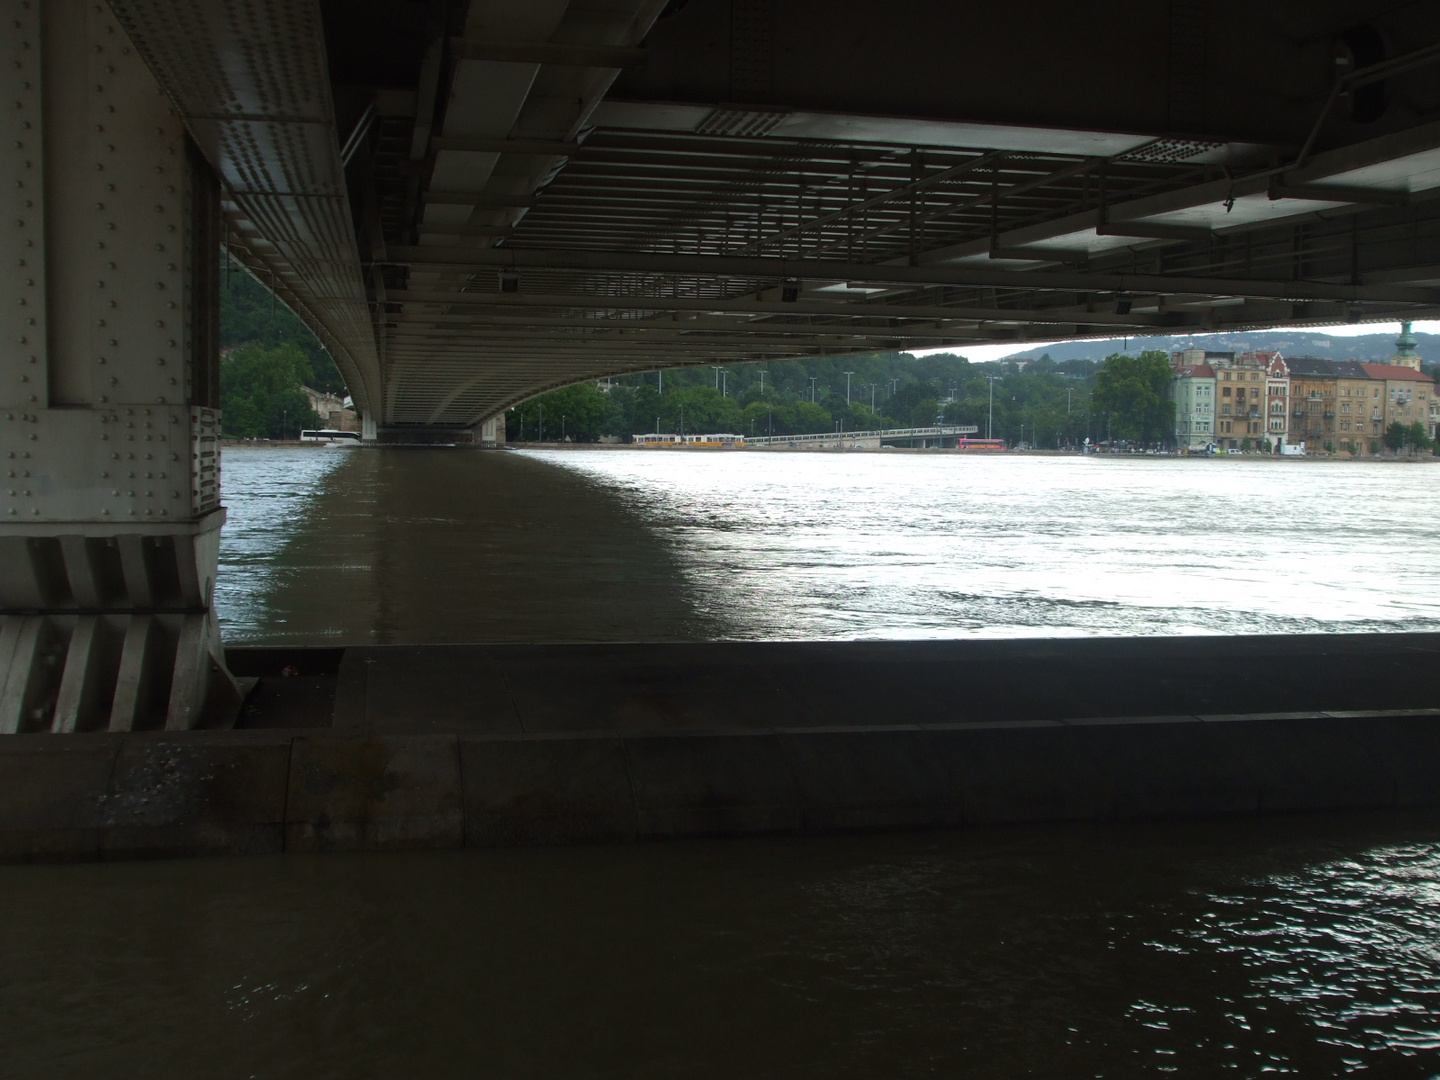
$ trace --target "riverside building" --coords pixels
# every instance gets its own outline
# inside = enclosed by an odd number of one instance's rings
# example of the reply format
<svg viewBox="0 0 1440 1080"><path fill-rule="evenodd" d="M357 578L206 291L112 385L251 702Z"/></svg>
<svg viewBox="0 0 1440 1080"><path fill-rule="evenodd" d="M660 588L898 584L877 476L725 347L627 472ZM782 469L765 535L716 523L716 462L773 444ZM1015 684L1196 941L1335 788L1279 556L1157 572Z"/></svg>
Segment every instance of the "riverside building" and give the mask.
<svg viewBox="0 0 1440 1080"><path fill-rule="evenodd" d="M1275 353L1230 353L1210 361L1216 370L1217 386L1217 443L1223 449L1244 449L1247 442L1252 446L1264 446L1267 421L1266 389L1268 367Z"/></svg>
<svg viewBox="0 0 1440 1080"><path fill-rule="evenodd" d="M1299 357L1286 360L1289 372L1290 386L1289 399L1290 409L1289 442L1295 444L1305 443L1310 450L1322 450L1326 443L1333 443L1336 432L1336 407L1337 377L1332 361L1314 357Z"/></svg>
<svg viewBox="0 0 1440 1080"><path fill-rule="evenodd" d="M1390 364L1359 364L1373 381L1372 402L1379 405L1380 424L1377 437L1381 437L1391 424L1398 423L1410 428L1414 423L1429 424L1431 402L1436 386L1430 377L1417 369Z"/></svg>
<svg viewBox="0 0 1440 1080"><path fill-rule="evenodd" d="M1336 439L1338 448L1357 455L1377 452L1384 428L1382 395L1383 387L1374 381L1360 362L1350 360L1332 363L1336 376L1335 413Z"/></svg>
<svg viewBox="0 0 1440 1080"><path fill-rule="evenodd" d="M1176 365L1168 394L1175 405L1175 445L1182 449L1203 449L1214 442L1215 400L1216 377L1214 369L1204 362Z"/></svg>

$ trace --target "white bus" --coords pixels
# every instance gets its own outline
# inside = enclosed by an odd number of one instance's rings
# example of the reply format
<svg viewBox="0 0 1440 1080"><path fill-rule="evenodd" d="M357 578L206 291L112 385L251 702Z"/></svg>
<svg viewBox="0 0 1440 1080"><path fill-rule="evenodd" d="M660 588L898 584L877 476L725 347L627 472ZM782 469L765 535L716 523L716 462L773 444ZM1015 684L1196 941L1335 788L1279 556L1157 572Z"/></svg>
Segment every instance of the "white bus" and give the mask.
<svg viewBox="0 0 1440 1080"><path fill-rule="evenodd" d="M322 443L334 445L357 445L361 443L362 437L360 433L328 429L309 430L305 429L300 431L300 441Z"/></svg>

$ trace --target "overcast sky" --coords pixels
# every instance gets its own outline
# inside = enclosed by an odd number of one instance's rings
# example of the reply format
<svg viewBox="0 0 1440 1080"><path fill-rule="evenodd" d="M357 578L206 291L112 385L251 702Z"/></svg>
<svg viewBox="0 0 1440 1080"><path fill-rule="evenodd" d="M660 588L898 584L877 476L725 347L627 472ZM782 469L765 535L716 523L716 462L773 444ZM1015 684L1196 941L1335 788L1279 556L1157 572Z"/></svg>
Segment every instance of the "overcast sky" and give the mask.
<svg viewBox="0 0 1440 1080"><path fill-rule="evenodd" d="M1061 343L1061 340L1052 341L1015 343L997 345L959 346L949 348L920 350L914 351L914 355L926 355L939 352L959 353L973 362L992 361L1017 352L1027 352ZM1399 322L1391 324L1380 323L1358 324L1348 324L1324 327L1282 327L1270 332L1283 332L1287 331L1320 334L1335 337L1358 336L1383 333L1399 334ZM1431 333L1440 333L1440 321L1417 321L1413 328L1416 332Z"/></svg>

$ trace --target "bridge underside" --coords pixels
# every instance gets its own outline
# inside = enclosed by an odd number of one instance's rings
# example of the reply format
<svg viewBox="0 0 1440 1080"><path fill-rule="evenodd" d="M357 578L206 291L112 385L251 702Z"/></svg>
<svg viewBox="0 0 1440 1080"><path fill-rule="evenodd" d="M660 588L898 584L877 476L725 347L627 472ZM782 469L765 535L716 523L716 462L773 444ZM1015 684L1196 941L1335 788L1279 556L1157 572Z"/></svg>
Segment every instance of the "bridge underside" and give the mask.
<svg viewBox="0 0 1440 1080"><path fill-rule="evenodd" d="M231 249L323 333L368 415L383 425L475 425L539 391L591 377L672 365L1042 339L1429 317L1440 311L1440 122L1440 15L1431 5L1385 5L1371 18L1341 0L1247 4L1237 0L1137 0L1102 16L1077 4L1024 0L984 13L934 0L907 3L746 0L426 0L195 2L177 19L173 0L115 0L114 7L224 179Z"/></svg>
<svg viewBox="0 0 1440 1080"><path fill-rule="evenodd" d="M339 364L370 435L399 427L419 441L490 424L508 406L567 382L669 366L1000 341L1440 317L1440 9L1430 4L1382 4L1366 19L1340 0L1131 0L1103 11L1057 0L1020 0L987 12L934 0L195 0L3 0L0 227L0 443L9 475L0 502L0 732L220 724L238 706L211 608L218 528L218 259L222 245L312 327Z"/></svg>

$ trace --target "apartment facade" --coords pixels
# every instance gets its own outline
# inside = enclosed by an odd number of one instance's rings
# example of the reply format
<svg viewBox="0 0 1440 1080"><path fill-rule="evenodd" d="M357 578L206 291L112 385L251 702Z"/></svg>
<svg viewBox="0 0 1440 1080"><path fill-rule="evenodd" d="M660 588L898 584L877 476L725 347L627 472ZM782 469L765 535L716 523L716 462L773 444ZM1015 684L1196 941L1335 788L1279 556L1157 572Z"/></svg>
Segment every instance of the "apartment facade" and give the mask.
<svg viewBox="0 0 1440 1080"><path fill-rule="evenodd" d="M1375 389L1383 388L1379 395L1381 422L1378 436L1383 438L1384 431L1394 422L1409 427L1417 422L1428 426L1435 387L1433 380L1422 372L1409 367L1387 364L1359 364L1374 382Z"/></svg>
<svg viewBox="0 0 1440 1080"><path fill-rule="evenodd" d="M1336 378L1335 411L1335 440L1338 449L1361 456L1378 451L1377 441L1383 437L1383 386L1373 380L1360 362L1350 360L1332 363Z"/></svg>
<svg viewBox="0 0 1440 1080"><path fill-rule="evenodd" d="M1173 365L1174 376L1169 389L1169 397L1175 405L1175 445L1182 449L1203 449L1215 441L1215 399L1216 373L1207 363Z"/></svg>
<svg viewBox="0 0 1440 1080"><path fill-rule="evenodd" d="M1223 449L1243 449L1247 439L1252 446L1264 446L1267 427L1266 378L1270 360L1275 354L1246 353L1237 355L1233 353L1210 362L1216 371L1217 387L1217 444Z"/></svg>
<svg viewBox="0 0 1440 1080"><path fill-rule="evenodd" d="M1333 442L1336 434L1336 408L1337 376L1331 361L1313 357L1300 357L1286 359L1289 375L1289 444L1304 444L1312 451L1322 450L1327 442Z"/></svg>
<svg viewBox="0 0 1440 1080"><path fill-rule="evenodd" d="M1279 353L1269 353L1265 366L1265 407L1266 419L1265 442L1268 449L1274 452L1288 443L1290 381L1288 364Z"/></svg>

